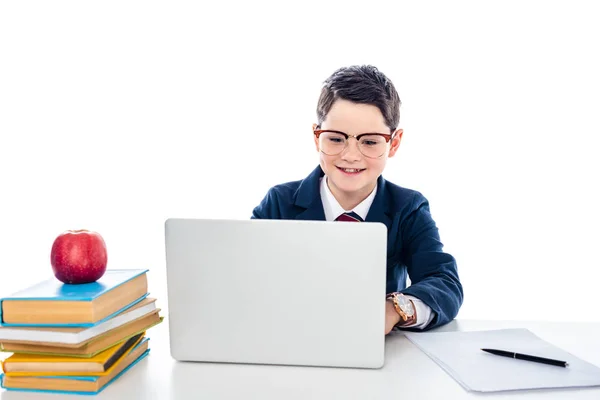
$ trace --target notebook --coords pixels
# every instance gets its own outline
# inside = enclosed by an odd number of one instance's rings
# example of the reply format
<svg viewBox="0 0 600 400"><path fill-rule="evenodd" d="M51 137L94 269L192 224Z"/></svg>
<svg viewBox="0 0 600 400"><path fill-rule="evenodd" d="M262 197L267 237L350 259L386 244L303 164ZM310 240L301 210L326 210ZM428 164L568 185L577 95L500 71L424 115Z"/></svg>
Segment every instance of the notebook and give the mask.
<svg viewBox="0 0 600 400"><path fill-rule="evenodd" d="M146 274L147 270L136 269L122 270L106 270L104 275L97 282L82 284L65 284L53 277L5 298L0 299L0 325L9 326L68 326L91 327L109 319L113 316L137 303L147 296L148 287Z"/></svg>
<svg viewBox="0 0 600 400"><path fill-rule="evenodd" d="M491 392L516 390L600 386L600 368L589 363L545 341L526 329L503 329L497 330L462 332L431 332L405 333L405 336L468 391ZM559 360L567 361L569 365L565 368L510 358L497 356L483 352L481 348L489 348L505 350Z"/></svg>

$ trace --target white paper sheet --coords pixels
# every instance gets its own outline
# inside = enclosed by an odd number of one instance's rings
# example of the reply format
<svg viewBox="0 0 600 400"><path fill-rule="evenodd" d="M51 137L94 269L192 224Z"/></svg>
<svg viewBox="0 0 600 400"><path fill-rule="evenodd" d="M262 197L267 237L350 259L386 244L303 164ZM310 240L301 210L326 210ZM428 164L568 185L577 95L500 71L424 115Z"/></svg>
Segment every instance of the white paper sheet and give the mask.
<svg viewBox="0 0 600 400"><path fill-rule="evenodd" d="M426 354L467 390L472 391L487 392L530 389L600 386L600 368L580 359L557 347L541 339L526 329L505 329L501 330L462 332L405 332L406 337ZM483 352L481 348L499 349L566 361L570 364L565 368L498 356Z"/></svg>

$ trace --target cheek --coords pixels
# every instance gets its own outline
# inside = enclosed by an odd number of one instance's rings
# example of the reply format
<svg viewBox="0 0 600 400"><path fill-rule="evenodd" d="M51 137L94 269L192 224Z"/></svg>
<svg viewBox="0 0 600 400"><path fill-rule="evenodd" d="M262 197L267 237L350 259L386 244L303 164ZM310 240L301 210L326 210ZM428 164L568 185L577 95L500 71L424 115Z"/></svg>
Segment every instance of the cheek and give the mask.
<svg viewBox="0 0 600 400"><path fill-rule="evenodd" d="M325 153L320 152L320 162L322 167L329 168L333 168L334 162L336 157L334 156L330 156L323 154Z"/></svg>
<svg viewBox="0 0 600 400"><path fill-rule="evenodd" d="M385 167L387 159L387 157L380 159L368 159L367 163L367 167L372 171L374 172L381 173Z"/></svg>

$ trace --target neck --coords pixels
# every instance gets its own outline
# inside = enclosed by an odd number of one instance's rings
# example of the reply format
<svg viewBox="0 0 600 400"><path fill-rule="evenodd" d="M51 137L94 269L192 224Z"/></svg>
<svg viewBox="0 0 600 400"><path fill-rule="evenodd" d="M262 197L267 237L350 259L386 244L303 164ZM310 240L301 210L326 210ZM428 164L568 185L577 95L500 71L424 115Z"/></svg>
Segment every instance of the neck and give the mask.
<svg viewBox="0 0 600 400"><path fill-rule="evenodd" d="M353 192L346 192L338 189L338 188L331 184L329 180L327 180L327 184L331 192L340 205L344 210L352 210L359 204L367 198L375 188L376 182L357 191Z"/></svg>

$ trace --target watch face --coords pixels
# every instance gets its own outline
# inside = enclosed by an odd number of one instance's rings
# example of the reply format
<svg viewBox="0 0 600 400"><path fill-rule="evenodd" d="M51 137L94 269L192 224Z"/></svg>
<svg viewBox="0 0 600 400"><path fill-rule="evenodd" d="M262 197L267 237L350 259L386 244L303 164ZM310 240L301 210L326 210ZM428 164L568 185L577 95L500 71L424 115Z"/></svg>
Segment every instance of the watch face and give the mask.
<svg viewBox="0 0 600 400"><path fill-rule="evenodd" d="M414 311L413 306L409 299L402 295L398 295L397 298L399 307L408 317L412 317L414 315Z"/></svg>

